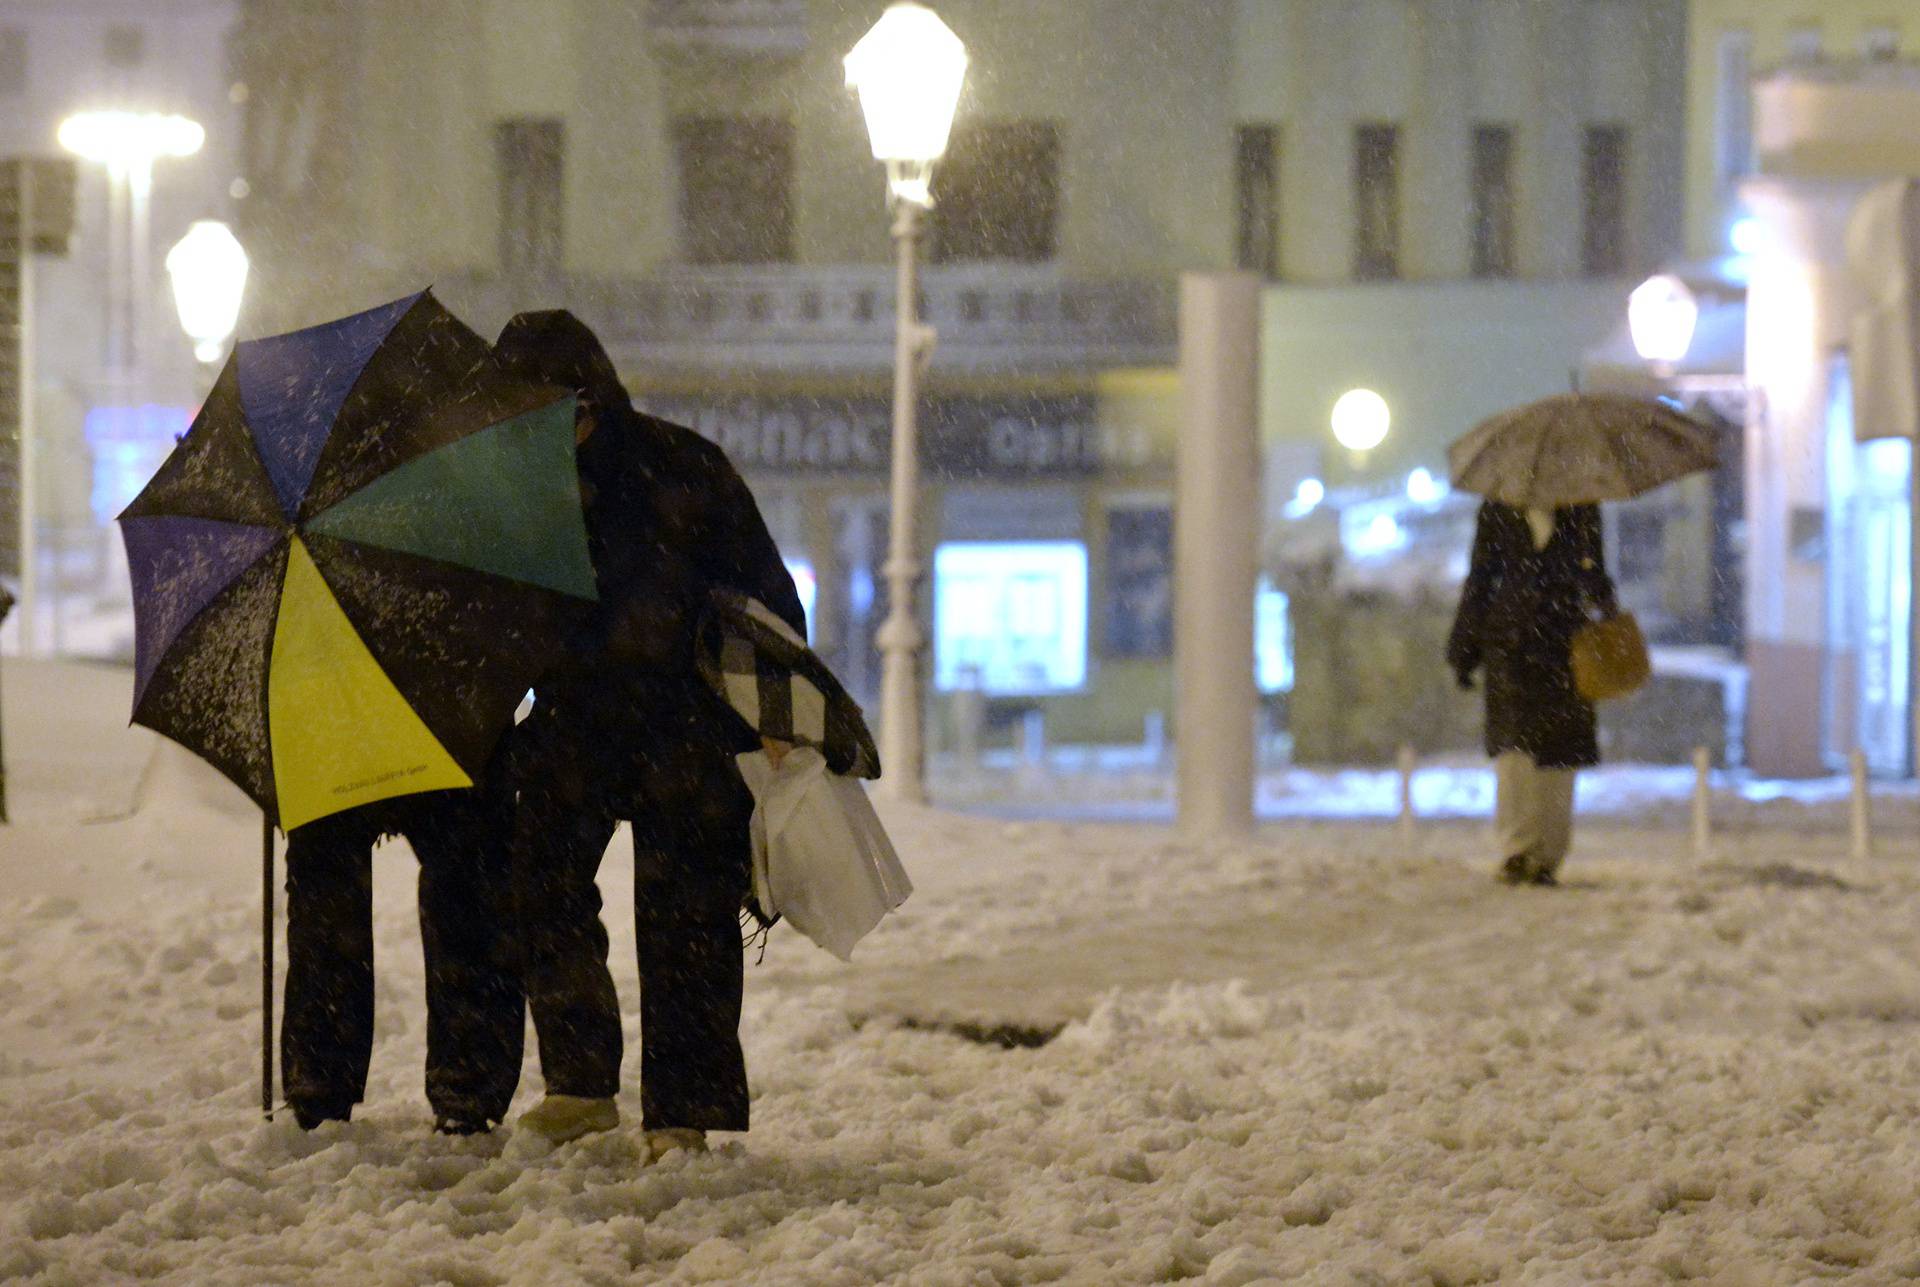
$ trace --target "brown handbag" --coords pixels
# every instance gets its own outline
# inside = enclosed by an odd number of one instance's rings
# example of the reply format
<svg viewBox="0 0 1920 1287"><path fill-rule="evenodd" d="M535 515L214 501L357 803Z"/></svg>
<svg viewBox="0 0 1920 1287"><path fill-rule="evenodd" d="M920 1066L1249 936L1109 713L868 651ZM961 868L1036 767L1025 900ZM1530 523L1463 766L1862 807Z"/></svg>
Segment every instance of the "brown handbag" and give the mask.
<svg viewBox="0 0 1920 1287"><path fill-rule="evenodd" d="M1615 615L1584 626L1573 635L1571 652L1572 670L1576 692L1589 703L1627 696L1645 684L1651 674L1650 659L1642 631L1632 613L1620 612Z"/></svg>

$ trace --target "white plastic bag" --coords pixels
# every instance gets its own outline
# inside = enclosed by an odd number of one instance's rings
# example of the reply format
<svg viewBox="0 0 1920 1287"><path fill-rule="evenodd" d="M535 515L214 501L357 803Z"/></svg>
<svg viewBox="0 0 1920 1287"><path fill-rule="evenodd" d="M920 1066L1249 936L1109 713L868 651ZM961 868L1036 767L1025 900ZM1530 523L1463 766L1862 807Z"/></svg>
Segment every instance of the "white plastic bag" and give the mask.
<svg viewBox="0 0 1920 1287"><path fill-rule="evenodd" d="M912 886L859 780L830 773L822 755L813 747L799 746L787 752L776 770L763 750L737 756L737 764L756 801L751 820L754 895L764 913L785 918L810 939L844 961L849 960L854 945L910 894Z"/></svg>

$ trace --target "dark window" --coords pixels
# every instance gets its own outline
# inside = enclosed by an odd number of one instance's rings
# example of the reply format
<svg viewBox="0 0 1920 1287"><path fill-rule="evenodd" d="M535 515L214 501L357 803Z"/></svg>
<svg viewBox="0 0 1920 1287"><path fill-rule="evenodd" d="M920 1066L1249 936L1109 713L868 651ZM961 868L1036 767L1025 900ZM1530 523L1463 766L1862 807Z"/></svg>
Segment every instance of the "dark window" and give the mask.
<svg viewBox="0 0 1920 1287"><path fill-rule="evenodd" d="M15 96L26 92L28 75L28 43L26 30L16 27L0 28L0 95Z"/></svg>
<svg viewBox="0 0 1920 1287"><path fill-rule="evenodd" d="M1503 278L1515 275L1515 207L1512 177L1513 159L1513 130L1506 126L1478 126L1473 130L1471 164L1471 275L1483 278Z"/></svg>
<svg viewBox="0 0 1920 1287"><path fill-rule="evenodd" d="M679 175L681 245L687 261L696 264L735 264L785 262L793 259L792 216L794 129L790 121L776 117L682 117L674 124Z"/></svg>
<svg viewBox="0 0 1920 1287"><path fill-rule="evenodd" d="M549 277L559 273L563 260L563 196L565 137L563 123L555 120L525 119L501 122L496 127L496 152L499 171L500 226L499 247L501 269L507 273Z"/></svg>
<svg viewBox="0 0 1920 1287"><path fill-rule="evenodd" d="M1061 150L1057 127L1049 121L1011 121L955 126L946 156L934 167L931 256L937 262L976 260L1048 261L1055 256Z"/></svg>
<svg viewBox="0 0 1920 1287"><path fill-rule="evenodd" d="M1236 226L1235 261L1237 267L1270 278L1279 277L1279 144L1277 127L1270 125L1245 125L1237 128L1235 136L1235 170Z"/></svg>
<svg viewBox="0 0 1920 1287"><path fill-rule="evenodd" d="M106 28L103 38L103 54L108 65L115 68L130 69L140 66L144 58L144 30L138 26L124 25L115 25Z"/></svg>
<svg viewBox="0 0 1920 1287"><path fill-rule="evenodd" d="M1354 180L1356 225L1354 276L1362 280L1395 279L1399 274L1398 127L1388 124L1367 124L1355 128Z"/></svg>
<svg viewBox="0 0 1920 1287"><path fill-rule="evenodd" d="M1627 130L1619 125L1588 126L1584 134L1582 164L1582 271L1591 278L1624 274L1627 264L1626 211Z"/></svg>
<svg viewBox="0 0 1920 1287"><path fill-rule="evenodd" d="M1104 653L1111 658L1163 658L1171 656L1173 639L1172 516L1169 508L1115 508L1108 513L1106 562L1107 608L1105 616Z"/></svg>

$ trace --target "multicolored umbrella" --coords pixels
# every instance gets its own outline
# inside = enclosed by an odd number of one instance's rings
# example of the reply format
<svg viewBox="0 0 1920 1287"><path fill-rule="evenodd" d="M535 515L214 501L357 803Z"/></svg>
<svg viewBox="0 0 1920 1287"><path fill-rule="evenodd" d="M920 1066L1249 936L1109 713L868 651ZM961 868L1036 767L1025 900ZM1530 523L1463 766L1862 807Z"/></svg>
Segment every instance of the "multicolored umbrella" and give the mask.
<svg viewBox="0 0 1920 1287"><path fill-rule="evenodd" d="M487 344L425 292L329 324L237 345L190 431L120 519L132 576L136 622L135 720L199 753L246 791L282 830L392 795L471 785L570 621L595 595L575 468L572 394L507 378L494 367Z"/></svg>

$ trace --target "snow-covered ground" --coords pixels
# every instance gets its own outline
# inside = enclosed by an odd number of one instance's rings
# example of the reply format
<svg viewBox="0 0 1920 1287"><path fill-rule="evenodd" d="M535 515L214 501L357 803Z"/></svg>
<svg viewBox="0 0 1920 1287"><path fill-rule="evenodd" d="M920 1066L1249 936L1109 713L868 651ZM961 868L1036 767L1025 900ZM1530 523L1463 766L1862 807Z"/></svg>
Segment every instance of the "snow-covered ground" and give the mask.
<svg viewBox="0 0 1920 1287"><path fill-rule="evenodd" d="M467 1141L432 1136L420 1081L424 1017L410 856L398 845L378 856L379 1034L368 1101L352 1123L309 1134L258 1114L258 820L235 791L123 721L126 672L8 663L0 679L14 825L0 829L0 1278L51 1283L927 1283L1558 1283L1896 1281L1920 1276L1920 802L1909 787L1880 795L1877 857L1847 859L1844 798L1727 796L1720 858L1688 859L1683 792L1665 778L1599 773L1564 889L1500 888L1477 821L1426 823L1408 843L1390 822L1293 818L1228 847L1194 847L1165 827L888 810L918 891L844 966L782 928L749 978L745 1025L756 1125L709 1156L642 1167L636 1127L553 1149L511 1128ZM617 977L631 1015L636 988L624 857L605 868ZM1046 1045L1006 1048L960 1035L998 1027ZM1058 798L1099 787L1068 774L1048 788ZM531 1061L515 1111L539 1093Z"/></svg>

